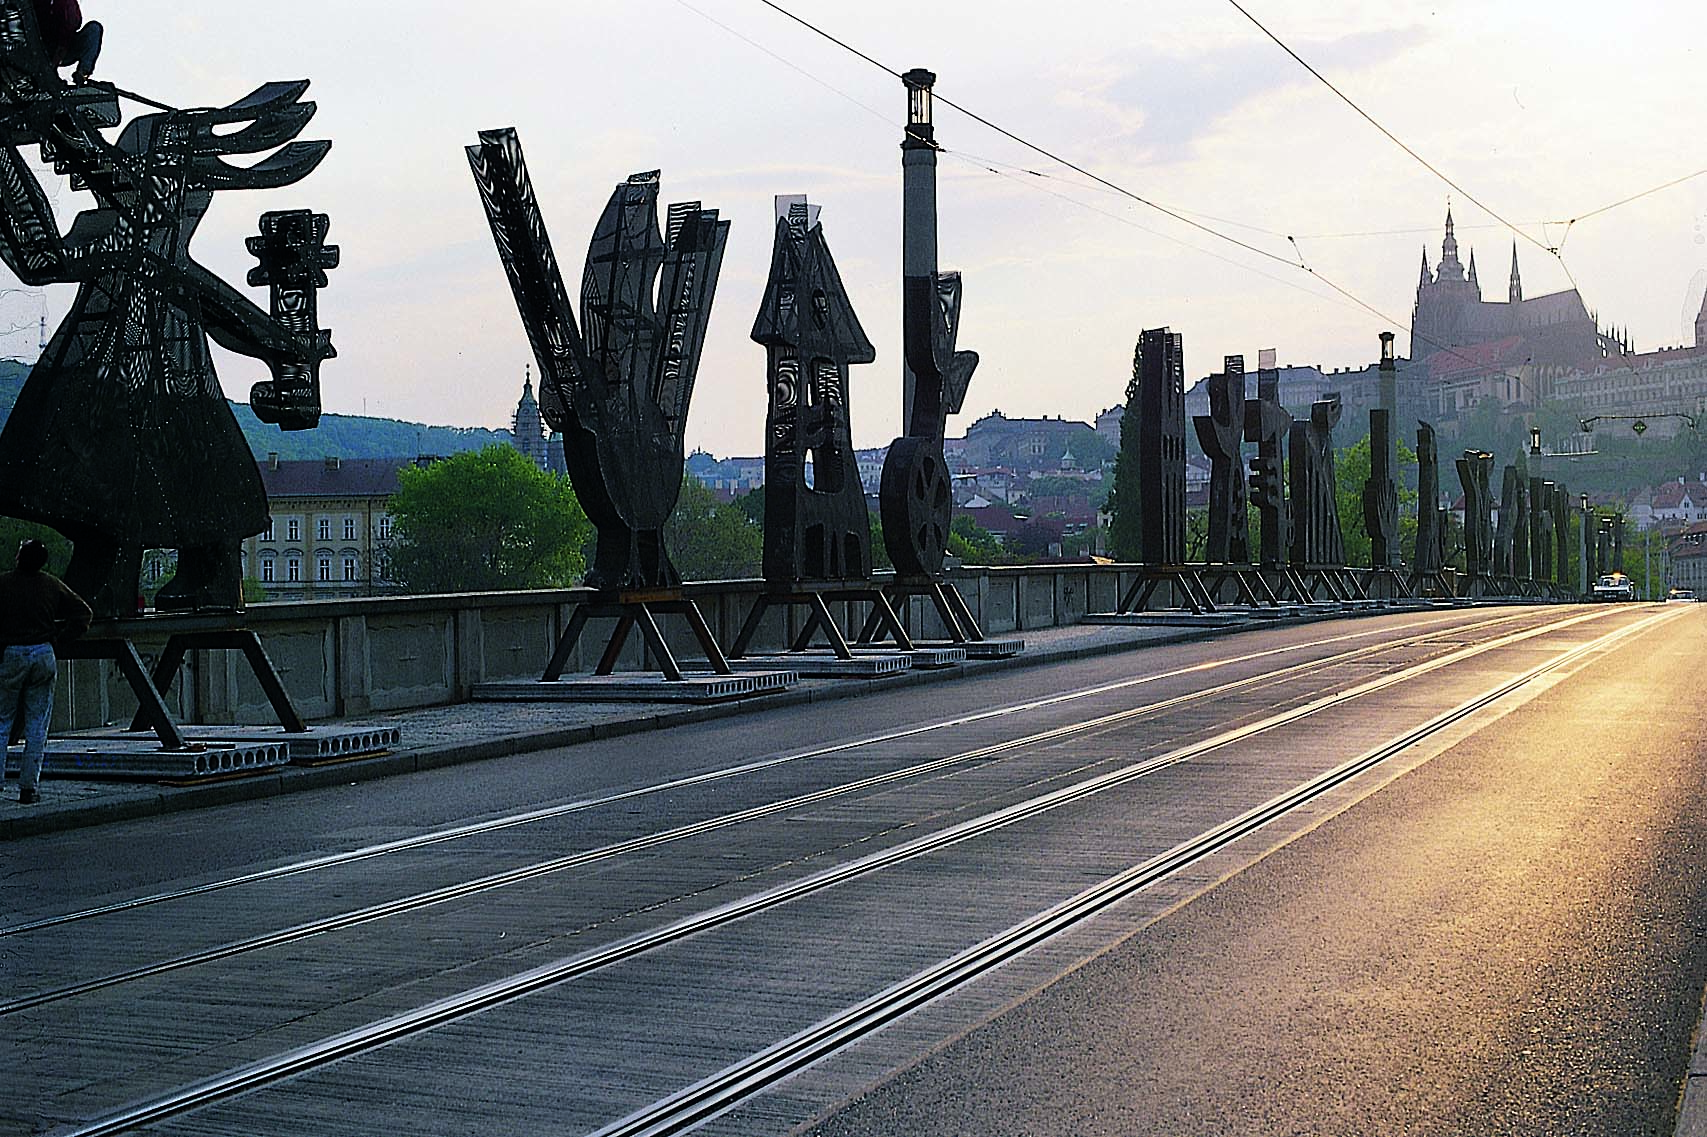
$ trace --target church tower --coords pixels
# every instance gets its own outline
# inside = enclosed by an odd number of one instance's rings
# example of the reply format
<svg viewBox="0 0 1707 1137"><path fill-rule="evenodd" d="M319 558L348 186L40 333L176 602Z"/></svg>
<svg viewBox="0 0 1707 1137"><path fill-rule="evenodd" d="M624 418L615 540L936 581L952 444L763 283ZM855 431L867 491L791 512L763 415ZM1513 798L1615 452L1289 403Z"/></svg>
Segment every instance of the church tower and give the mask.
<svg viewBox="0 0 1707 1137"><path fill-rule="evenodd" d="M1695 323L1695 346L1699 349L1707 349L1707 295L1704 295L1701 309L1697 316Z"/></svg>
<svg viewBox="0 0 1707 1137"><path fill-rule="evenodd" d="M1422 273L1413 315L1410 357L1419 359L1439 350L1478 342L1480 293L1473 267L1468 271L1460 259L1453 218L1449 207L1447 212L1441 260L1431 279L1427 264L1427 251L1425 246Z"/></svg>
<svg viewBox="0 0 1707 1137"><path fill-rule="evenodd" d="M1508 288L1508 302L1514 306L1520 304L1523 299L1523 294L1518 262L1517 245L1514 239L1512 247L1512 253L1510 273L1510 280Z"/></svg>
<svg viewBox="0 0 1707 1137"><path fill-rule="evenodd" d="M523 392L516 408L513 423L513 432L516 448L526 457L542 469L547 467L547 445L543 422L531 382L531 369L525 372Z"/></svg>

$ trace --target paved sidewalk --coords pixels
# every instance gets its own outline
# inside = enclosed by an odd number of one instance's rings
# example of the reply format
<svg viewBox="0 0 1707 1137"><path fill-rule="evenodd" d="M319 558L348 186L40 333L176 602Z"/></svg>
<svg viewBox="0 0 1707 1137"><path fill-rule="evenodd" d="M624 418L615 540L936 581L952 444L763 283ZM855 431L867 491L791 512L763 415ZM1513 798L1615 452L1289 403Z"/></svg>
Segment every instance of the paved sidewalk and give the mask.
<svg viewBox="0 0 1707 1137"><path fill-rule="evenodd" d="M1322 610L1277 618L1244 619L1233 623L1156 625L1078 625L1013 633L1027 642L1023 654L1004 660L974 661L953 668L913 671L878 680L804 679L787 691L712 705L615 702L464 703L339 720L339 725L398 727L402 743L384 754L310 766L285 766L188 785L57 779L48 768L38 804L21 807L12 781L0 799L0 840L264 797L563 746L766 709L844 698L1059 661L1202 639L1260 627L1394 612L1394 606L1348 611L1322 606Z"/></svg>

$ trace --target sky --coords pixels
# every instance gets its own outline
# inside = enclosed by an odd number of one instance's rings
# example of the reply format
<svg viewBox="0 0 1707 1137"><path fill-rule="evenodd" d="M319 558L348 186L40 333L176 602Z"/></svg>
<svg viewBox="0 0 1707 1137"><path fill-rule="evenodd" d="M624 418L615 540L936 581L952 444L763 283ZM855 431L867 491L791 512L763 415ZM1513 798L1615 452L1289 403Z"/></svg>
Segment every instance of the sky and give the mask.
<svg viewBox="0 0 1707 1137"><path fill-rule="evenodd" d="M1456 191L1361 118L1229 4L1206 0L1070 0L1047 8L1005 0L777 0L780 5L895 71L933 69L939 95L1127 191L1254 248L1244 248L1109 189L938 102L940 265L965 277L960 345L982 356L953 436L984 413L1088 419L1122 399L1139 330L1166 325L1184 334L1187 381L1219 368L1222 356L1276 348L1282 363L1358 368L1374 359L1385 329L1405 348L1422 247L1436 263L1449 200L1465 255L1474 248L1485 295L1502 299L1515 239L1527 296L1577 285L1604 323L1628 328L1639 349L1689 342L1707 279L1707 175L1586 218L1590 212L1707 167L1699 109L1707 105L1707 12L1696 3L1505 0L1367 3L1338 0L1244 0L1246 10L1465 192ZM764 352L748 338L770 264L774 195L805 193L822 209L824 232L878 359L853 371L850 405L856 445L886 445L900 421L900 149L906 95L898 79L757 0L524 0L482 6L444 0L229 0L216 4L83 0L84 14L107 28L99 77L173 106L224 105L267 81L308 78L320 112L302 136L334 142L317 172L288 189L222 192L191 246L194 257L239 286L252 260L242 246L263 210L307 207L327 213L343 258L319 304L340 356L322 367L324 409L438 424L508 427L531 355L462 152L481 129L515 126L572 293L590 231L613 186L635 171L662 169L662 201L700 200L733 223L689 421L687 444L724 455L761 453L766 400ZM0 290L0 355L34 359L41 314L53 325L71 303L72 286ZM265 368L222 352L217 360L226 393L242 402ZM43 172L64 224L91 200Z"/></svg>

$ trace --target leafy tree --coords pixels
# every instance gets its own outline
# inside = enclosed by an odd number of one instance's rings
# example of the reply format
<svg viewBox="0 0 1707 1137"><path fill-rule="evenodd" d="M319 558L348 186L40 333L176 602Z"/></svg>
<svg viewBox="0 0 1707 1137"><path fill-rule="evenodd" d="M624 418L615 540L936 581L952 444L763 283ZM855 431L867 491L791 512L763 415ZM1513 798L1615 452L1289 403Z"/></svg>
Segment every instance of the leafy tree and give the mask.
<svg viewBox="0 0 1707 1137"><path fill-rule="evenodd" d="M750 522L763 528L766 504L765 487L761 486L737 498L732 502Z"/></svg>
<svg viewBox="0 0 1707 1137"><path fill-rule="evenodd" d="M582 549L592 530L567 478L538 468L512 446L492 445L422 467L409 466L399 470L399 489L389 503L395 526L388 552L394 578L409 590L419 592L485 591L564 586L574 583L586 567Z"/></svg>
<svg viewBox="0 0 1707 1137"><path fill-rule="evenodd" d="M685 476L676 508L665 528L666 546L673 562L685 580L714 580L747 578L759 575L762 570L762 527L747 516L740 503L720 503L714 492L695 477Z"/></svg>
<svg viewBox="0 0 1707 1137"><path fill-rule="evenodd" d="M1050 555L1050 546L1061 539L1058 530L1036 521L1025 521L1016 527L1013 533L1009 535L1007 547L1017 560L1022 562L1040 559Z"/></svg>
<svg viewBox="0 0 1707 1137"><path fill-rule="evenodd" d="M1335 451L1335 468L1338 512L1348 565L1367 566L1371 563L1372 541L1365 527L1362 498L1363 487L1371 475L1372 460L1370 436L1366 435L1350 447ZM1416 537L1416 516L1418 492L1410 483L1415 477L1406 478L1405 468L1417 464L1417 455L1400 440L1397 447L1397 467L1393 472L1398 491L1400 530L1400 546L1407 564L1413 559Z"/></svg>
<svg viewBox="0 0 1707 1137"><path fill-rule="evenodd" d="M1004 552L1000 543L993 534L968 515L963 514L953 517L948 542L948 551L966 564L987 566L1002 563Z"/></svg>
<svg viewBox="0 0 1707 1137"><path fill-rule="evenodd" d="M879 571L891 570L893 566L886 547L879 512L868 508L868 515L871 543L873 569Z"/></svg>
<svg viewBox="0 0 1707 1137"><path fill-rule="evenodd" d="M42 525L8 517L0 517L0 572L10 571L19 545L26 539L39 539L46 545L49 553L47 571L62 576L69 563L71 554L71 543L55 530Z"/></svg>

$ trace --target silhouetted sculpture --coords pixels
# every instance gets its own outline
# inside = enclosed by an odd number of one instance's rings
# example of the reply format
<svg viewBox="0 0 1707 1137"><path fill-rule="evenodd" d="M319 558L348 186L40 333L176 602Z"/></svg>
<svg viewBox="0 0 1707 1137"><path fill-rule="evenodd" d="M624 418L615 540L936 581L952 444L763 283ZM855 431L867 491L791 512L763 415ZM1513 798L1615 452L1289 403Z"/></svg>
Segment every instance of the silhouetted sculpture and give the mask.
<svg viewBox="0 0 1707 1137"><path fill-rule="evenodd" d="M1384 407L1370 410L1371 478L1364 484L1362 495L1363 513L1366 531L1371 539L1371 565L1376 568L1398 568L1402 563L1399 535L1398 498L1393 464L1394 446L1392 413Z"/></svg>
<svg viewBox="0 0 1707 1137"><path fill-rule="evenodd" d="M1290 494L1294 518L1290 561L1295 566L1343 566L1344 548L1338 513L1338 501L1331 433L1341 414L1341 403L1336 393L1313 403L1309 420L1292 423L1290 443Z"/></svg>
<svg viewBox="0 0 1707 1137"><path fill-rule="evenodd" d="M1471 578L1472 589L1494 571L1491 476L1493 456L1487 452L1466 450L1456 465L1465 500L1464 540L1467 573Z"/></svg>
<svg viewBox="0 0 1707 1137"><path fill-rule="evenodd" d="M1209 376L1210 415L1192 419L1197 437L1211 463L1208 536L1205 560L1214 563L1250 564L1247 488L1243 452L1245 409L1245 369L1243 356L1226 356L1222 373Z"/></svg>
<svg viewBox="0 0 1707 1137"><path fill-rule="evenodd" d="M771 273L751 337L767 351L769 396L765 453L764 574L768 582L866 579L871 571L870 519L853 452L848 407L849 365L872 363L876 355L849 300L818 221L818 209L801 196L777 198L777 220Z"/></svg>
<svg viewBox="0 0 1707 1137"><path fill-rule="evenodd" d="M1166 328L1142 330L1138 348L1138 413L1136 423L1123 423L1123 430L1135 426L1140 433L1139 498L1135 503L1121 502L1123 508L1137 508L1141 563L1148 565L1178 566L1185 561L1185 432L1182 337Z"/></svg>
<svg viewBox="0 0 1707 1137"><path fill-rule="evenodd" d="M941 575L952 511L951 478L942 452L947 416L958 413L978 358L976 352L956 350L962 288L960 274L937 271L936 147L931 119L931 87L936 76L926 70L912 70L903 77L909 95L909 115L903 142L903 337L904 377L903 436L891 442L880 481L880 508L885 544L898 576L935 579Z"/></svg>
<svg viewBox="0 0 1707 1137"><path fill-rule="evenodd" d="M1507 465L1504 469L1500 509L1496 531L1494 561L1496 575L1522 579L1530 576L1528 494L1527 481L1516 465Z"/></svg>
<svg viewBox="0 0 1707 1137"><path fill-rule="evenodd" d="M697 202L671 204L664 234L657 227L658 171L636 174L616 187L593 232L581 284L581 319L578 325L560 274L514 129L481 131L480 143L466 152L540 372L540 412L552 429L562 433L566 464L578 498L597 531L596 553L585 583L602 591L676 586L681 581L665 547L663 528L676 504L683 475L683 433L729 225Z"/></svg>
<svg viewBox="0 0 1707 1137"><path fill-rule="evenodd" d="M1569 535L1569 524L1571 512L1569 491L1565 485L1557 484L1552 495L1553 532L1556 543L1555 580L1562 585L1569 585L1570 544Z"/></svg>
<svg viewBox="0 0 1707 1137"><path fill-rule="evenodd" d="M17 399L0 441L0 512L49 525L74 542L66 580L103 617L134 615L143 549L178 549L177 574L155 599L161 609L236 610L242 606L240 542L268 527L268 504L256 465L216 377L207 341L266 362L274 378L255 387L255 413L289 430L313 426L319 415L318 364L333 354L329 334L316 326L315 294L338 251L325 245L326 218L303 211L268 214L250 248L261 259L250 283L272 285L271 316L192 259L188 246L216 191L288 186L313 172L331 143L293 141L315 113L304 82L267 84L231 106L151 114L131 120L114 143L102 133L121 121L111 89L64 85L42 49L32 5L11 0L0 13L0 163L0 256L26 284L77 283L77 295ZM51 206L18 148L30 144L97 201L61 236ZM224 156L268 154L246 167L225 163Z"/></svg>
<svg viewBox="0 0 1707 1137"><path fill-rule="evenodd" d="M1437 574L1444 566L1444 549L1445 543L1444 514L1439 505L1438 445L1434 428L1426 422L1418 422L1417 447L1419 478L1419 494L1416 543L1414 555L1415 569L1419 575Z"/></svg>
<svg viewBox="0 0 1707 1137"><path fill-rule="evenodd" d="M1250 497L1259 510L1259 564L1266 568L1278 568L1284 564L1292 542L1292 512L1286 497L1285 447L1292 425L1292 417L1279 403L1278 370L1263 369L1258 372L1257 399L1246 401L1244 411L1245 441L1256 444L1258 451L1251 464Z"/></svg>
<svg viewBox="0 0 1707 1137"><path fill-rule="evenodd" d="M1528 481L1530 578L1536 581L1549 581L1553 575L1553 507L1552 496L1555 488L1552 482L1532 476Z"/></svg>

